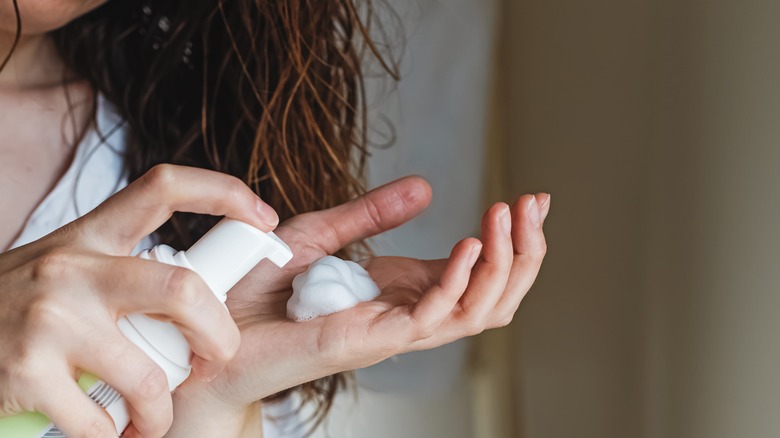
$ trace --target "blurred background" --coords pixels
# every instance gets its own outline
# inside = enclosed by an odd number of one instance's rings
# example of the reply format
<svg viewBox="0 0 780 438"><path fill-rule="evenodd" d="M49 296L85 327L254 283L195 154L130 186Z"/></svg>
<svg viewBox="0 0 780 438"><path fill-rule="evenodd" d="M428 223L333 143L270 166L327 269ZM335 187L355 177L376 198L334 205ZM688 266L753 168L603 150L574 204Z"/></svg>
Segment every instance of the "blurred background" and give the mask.
<svg viewBox="0 0 780 438"><path fill-rule="evenodd" d="M411 172L426 176L434 187L435 204L422 218L378 241L379 252L427 257L443 257L456 240L476 232L481 211L492 202L528 192L550 191L553 208L545 226L550 248L540 276L511 325L435 351L401 356L358 373L358 399L346 392L319 437L699 438L780 436L780 350L775 340L780 329L780 270L778 260L780 204L774 195L780 185L780 2L769 0L417 0L392 0L407 33L400 85L392 92L372 84L382 97L372 104L372 122L379 126L389 119L397 131L394 146L376 150L371 163L372 186Z"/></svg>

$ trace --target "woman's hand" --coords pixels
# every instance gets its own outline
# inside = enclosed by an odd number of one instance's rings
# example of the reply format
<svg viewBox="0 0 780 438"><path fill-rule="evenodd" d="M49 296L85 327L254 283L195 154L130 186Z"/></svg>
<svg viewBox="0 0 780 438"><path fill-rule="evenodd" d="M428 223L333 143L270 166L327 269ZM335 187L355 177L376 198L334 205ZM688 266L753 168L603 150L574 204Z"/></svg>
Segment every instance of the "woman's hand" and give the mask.
<svg viewBox="0 0 780 438"><path fill-rule="evenodd" d="M76 381L82 370L93 373L119 391L128 402L134 427L147 436L162 436L172 422L172 404L165 375L157 365L118 331L116 320L127 314L140 312L175 323L188 340L195 354L194 367L197 375L211 379L234 355L240 342L239 331L230 317L202 280L192 271L128 256L137 243L165 222L175 210L231 216L265 230L272 230L278 221L277 214L238 179L211 171L161 164L83 217L37 241L0 255L0 415L5 416L25 411L38 411L46 415L67 435L73 437L116 436L114 424L105 412L77 387Z"/></svg>
<svg viewBox="0 0 780 438"><path fill-rule="evenodd" d="M384 186L350 203L329 210L297 216L281 225L275 232L290 245L295 257L282 271L263 263L228 294L228 305L242 332L242 343L236 357L212 383L188 382L176 392L174 407L177 419L171 431L173 435L208 436L208 427L199 413L224 411L232 414L237 427L252 402L286 388L334 373L367 366L396 354L435 347L491 328L507 325L536 277L546 250L542 224L550 206L548 194L522 196L511 208L505 204L495 204L483 217L482 242L471 237L458 243L448 259L427 261L398 257L376 257L361 262L382 289L380 297L347 310L305 322L293 322L286 318L286 302L292 293L290 286L293 277L307 268L310 263L347 245L400 225L420 213L430 203L430 189L422 179L412 177ZM225 414L220 421L220 428L230 422Z"/></svg>

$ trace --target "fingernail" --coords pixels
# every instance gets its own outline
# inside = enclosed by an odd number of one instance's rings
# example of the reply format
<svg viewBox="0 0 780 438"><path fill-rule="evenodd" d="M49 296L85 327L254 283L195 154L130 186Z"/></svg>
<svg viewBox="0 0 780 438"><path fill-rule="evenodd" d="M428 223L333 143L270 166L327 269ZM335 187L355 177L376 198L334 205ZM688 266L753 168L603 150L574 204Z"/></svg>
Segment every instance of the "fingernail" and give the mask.
<svg viewBox="0 0 780 438"><path fill-rule="evenodd" d="M527 211L528 215L533 225L538 227L541 223L541 215L539 206L536 200L535 196L532 196L529 203L528 202Z"/></svg>
<svg viewBox="0 0 780 438"><path fill-rule="evenodd" d="M271 227L276 227L279 222L279 218L277 214L273 208L261 200L257 199L257 210L258 214L262 220L265 224Z"/></svg>
<svg viewBox="0 0 780 438"><path fill-rule="evenodd" d="M469 263L470 266L474 266L481 252L482 246L483 246L481 243L472 247L470 256Z"/></svg>
<svg viewBox="0 0 780 438"><path fill-rule="evenodd" d="M499 215L499 217L504 234L508 235L511 234L511 218L509 206L505 205Z"/></svg>
<svg viewBox="0 0 780 438"><path fill-rule="evenodd" d="M545 196L541 204L541 221L544 222L548 214L550 209L550 205L551 195L549 194L545 194Z"/></svg>

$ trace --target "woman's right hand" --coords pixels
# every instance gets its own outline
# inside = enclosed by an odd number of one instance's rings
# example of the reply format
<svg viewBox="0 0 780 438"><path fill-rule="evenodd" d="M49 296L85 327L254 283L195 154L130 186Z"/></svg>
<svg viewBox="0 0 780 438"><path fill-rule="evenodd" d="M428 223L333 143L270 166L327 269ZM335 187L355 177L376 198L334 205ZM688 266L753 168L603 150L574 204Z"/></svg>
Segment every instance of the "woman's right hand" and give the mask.
<svg viewBox="0 0 780 438"><path fill-rule="evenodd" d="M93 373L119 391L127 400L133 425L143 436L162 436L172 423L172 404L166 377L160 368L117 330L116 320L132 313L144 313L176 324L187 339L194 353L193 368L195 374L205 380L213 378L235 354L240 341L238 329L228 313L198 275L189 270L129 256L134 247L178 211L230 216L266 231L274 229L278 222L277 214L238 179L214 171L160 164L86 215L39 240L0 255L0 417L27 411L38 411L48 416L67 436L78 437L116 436L114 424L108 415L77 387L76 381L82 370Z"/></svg>

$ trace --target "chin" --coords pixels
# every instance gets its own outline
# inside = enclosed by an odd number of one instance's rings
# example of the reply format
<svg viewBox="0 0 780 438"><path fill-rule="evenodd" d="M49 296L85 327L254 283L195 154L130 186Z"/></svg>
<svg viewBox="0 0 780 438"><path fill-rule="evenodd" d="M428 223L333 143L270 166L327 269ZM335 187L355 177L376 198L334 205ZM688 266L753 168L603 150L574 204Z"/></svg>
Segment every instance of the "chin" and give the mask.
<svg viewBox="0 0 780 438"><path fill-rule="evenodd" d="M17 0L22 24L22 35L39 35L59 28L105 3L107 0ZM15 34L17 30L16 21L16 15L12 0L2 0L0 4L0 32L5 33Z"/></svg>

